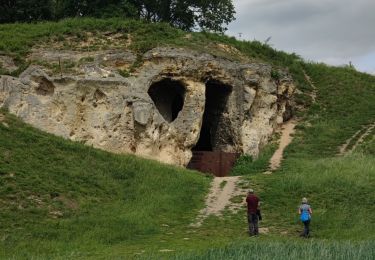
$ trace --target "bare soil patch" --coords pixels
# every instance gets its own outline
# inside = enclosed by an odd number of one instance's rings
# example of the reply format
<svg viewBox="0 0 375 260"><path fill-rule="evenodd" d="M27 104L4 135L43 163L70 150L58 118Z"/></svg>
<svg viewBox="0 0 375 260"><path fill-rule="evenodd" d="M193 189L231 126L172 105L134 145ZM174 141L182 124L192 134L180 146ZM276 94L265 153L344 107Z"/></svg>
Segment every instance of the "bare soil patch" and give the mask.
<svg viewBox="0 0 375 260"><path fill-rule="evenodd" d="M283 153L285 149L291 142L293 138L292 135L295 131L296 122L293 120L291 120L284 124L282 128L282 132L278 149L277 149L273 155L270 160L270 167L271 171L273 171L279 168L283 159Z"/></svg>
<svg viewBox="0 0 375 260"><path fill-rule="evenodd" d="M347 139L343 145L339 147L339 154L337 155L341 156L347 153L348 151L348 147L349 145L352 141L353 140L361 133L361 130L358 130L354 135Z"/></svg>
<svg viewBox="0 0 375 260"><path fill-rule="evenodd" d="M343 156L346 154L351 153L364 141L366 137L370 135L375 128L375 122L371 124L366 126L363 126L363 128L354 133L351 137L346 140L344 144L339 147L339 151L338 156ZM350 146L354 141L354 143L350 148Z"/></svg>
<svg viewBox="0 0 375 260"><path fill-rule="evenodd" d="M309 83L313 90L312 91L310 94L310 98L311 97L313 103L316 103L317 93L317 89L313 82L312 81L309 75L303 70L304 76L307 82Z"/></svg>
<svg viewBox="0 0 375 260"><path fill-rule="evenodd" d="M243 200L237 202L233 202L232 198L241 196L245 199L246 190L238 185L241 179L240 175L233 177L215 177L213 180L210 191L206 199L205 208L201 210L197 218L195 223L191 224L191 226L197 227L201 226L203 222L208 216L213 215L220 216L225 209L229 209L234 211L241 207L243 203Z"/></svg>
<svg viewBox="0 0 375 260"><path fill-rule="evenodd" d="M350 152L354 151L357 147L359 145L364 141L366 137L370 135L371 133L375 128L375 122L373 123L367 127L366 131L359 137L357 141L352 148Z"/></svg>

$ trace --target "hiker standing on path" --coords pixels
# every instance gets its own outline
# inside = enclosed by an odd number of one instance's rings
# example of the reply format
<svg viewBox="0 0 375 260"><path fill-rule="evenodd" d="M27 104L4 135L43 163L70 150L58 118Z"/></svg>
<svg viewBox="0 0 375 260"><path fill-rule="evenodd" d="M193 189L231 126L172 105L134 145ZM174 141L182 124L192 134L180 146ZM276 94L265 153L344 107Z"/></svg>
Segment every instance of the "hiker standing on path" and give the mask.
<svg viewBox="0 0 375 260"><path fill-rule="evenodd" d="M254 193L253 189L250 189L246 198L247 206L247 212L249 228L249 235L252 236L257 235L259 234L258 227L258 215L259 199Z"/></svg>
<svg viewBox="0 0 375 260"><path fill-rule="evenodd" d="M309 228L311 217L312 211L311 207L308 203L308 202L307 198L302 198L302 203L299 207L298 214L299 212L300 218L300 219L304 225L304 231L302 234L303 237L307 238L309 235L310 230Z"/></svg>

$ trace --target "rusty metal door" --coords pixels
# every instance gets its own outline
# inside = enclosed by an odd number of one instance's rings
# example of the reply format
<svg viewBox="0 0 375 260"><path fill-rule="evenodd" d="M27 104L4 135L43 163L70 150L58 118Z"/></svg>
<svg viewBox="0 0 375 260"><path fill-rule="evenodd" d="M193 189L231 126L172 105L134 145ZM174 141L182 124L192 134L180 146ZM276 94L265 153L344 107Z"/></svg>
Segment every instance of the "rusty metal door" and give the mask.
<svg viewBox="0 0 375 260"><path fill-rule="evenodd" d="M204 151L193 151L193 155L191 160L186 168L197 170L205 173L209 173L214 175L218 177L222 177L227 176L234 165L235 162L239 156L239 154L235 153L218 152Z"/></svg>

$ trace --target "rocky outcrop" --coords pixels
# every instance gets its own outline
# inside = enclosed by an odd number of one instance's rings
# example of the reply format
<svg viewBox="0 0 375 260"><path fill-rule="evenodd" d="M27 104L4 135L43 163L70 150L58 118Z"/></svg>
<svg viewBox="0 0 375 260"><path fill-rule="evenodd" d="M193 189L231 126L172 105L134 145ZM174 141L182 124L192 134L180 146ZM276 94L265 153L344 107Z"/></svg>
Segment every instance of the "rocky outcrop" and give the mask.
<svg viewBox="0 0 375 260"><path fill-rule="evenodd" d="M77 72L51 75L48 70L41 67L31 66L17 78L0 76L0 107L4 107L35 127L71 140L82 141L89 145L113 152L122 153L131 153L173 164L185 165L190 161L192 149L207 149L243 153L256 156L279 124L288 119L292 105L290 99L295 89L291 79L287 74L280 72L278 79L272 79L272 66L257 63L243 64L184 49L168 48L157 48L147 53L138 61L140 65L134 74L126 78L121 76L117 71L116 64L129 64L137 58L129 52L95 53L90 61L80 65Z"/></svg>

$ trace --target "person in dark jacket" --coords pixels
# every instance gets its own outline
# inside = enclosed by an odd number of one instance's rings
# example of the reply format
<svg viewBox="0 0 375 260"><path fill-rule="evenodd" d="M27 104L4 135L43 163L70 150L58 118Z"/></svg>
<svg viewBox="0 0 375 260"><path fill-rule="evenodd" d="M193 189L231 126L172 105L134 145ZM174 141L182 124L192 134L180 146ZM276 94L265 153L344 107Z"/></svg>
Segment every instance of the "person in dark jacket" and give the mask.
<svg viewBox="0 0 375 260"><path fill-rule="evenodd" d="M246 198L247 207L247 211L249 230L249 235L252 236L256 235L255 236L259 234L258 225L258 213L259 202L260 200L259 199L254 193L253 189L250 189Z"/></svg>

